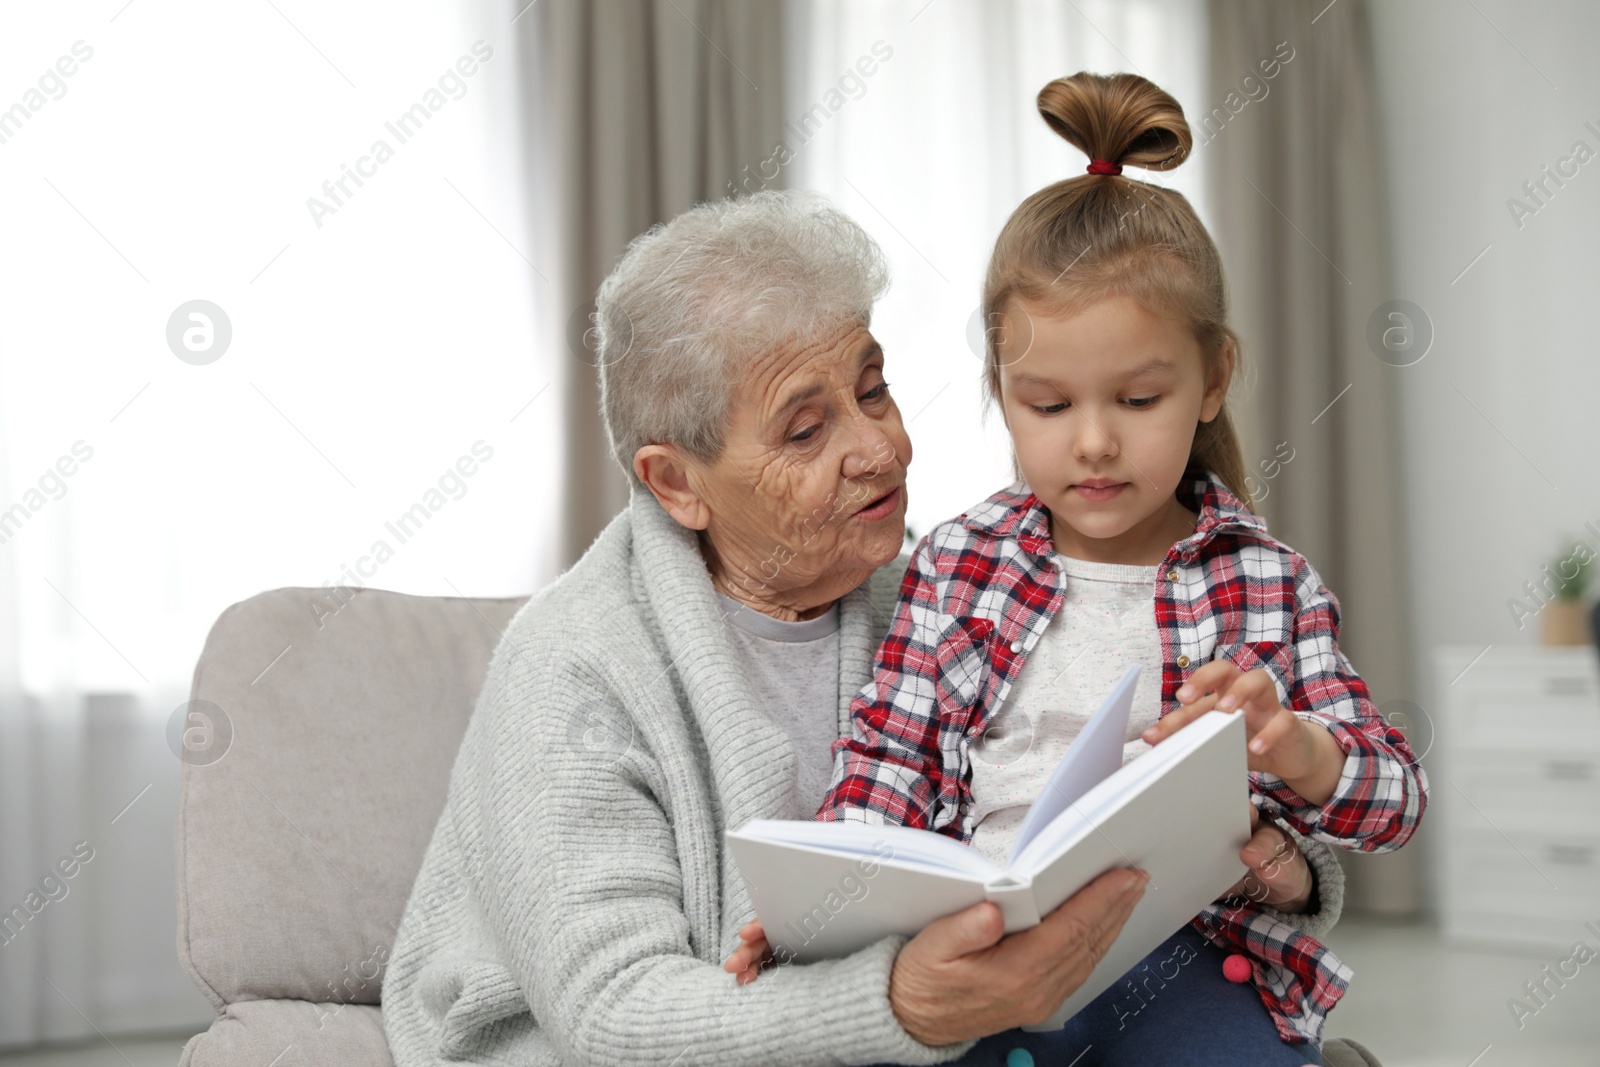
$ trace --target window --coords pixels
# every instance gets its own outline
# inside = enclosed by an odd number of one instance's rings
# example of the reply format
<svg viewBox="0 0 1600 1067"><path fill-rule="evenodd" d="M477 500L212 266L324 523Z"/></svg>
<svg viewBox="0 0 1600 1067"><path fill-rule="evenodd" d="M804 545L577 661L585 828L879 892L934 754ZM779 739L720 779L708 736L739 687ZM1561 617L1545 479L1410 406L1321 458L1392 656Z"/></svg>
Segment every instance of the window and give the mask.
<svg viewBox="0 0 1600 1067"><path fill-rule="evenodd" d="M915 448L908 489L908 525L919 535L1011 481L1009 444L997 410L981 418L980 286L994 238L1017 203L1046 184L1084 172L1085 157L1047 128L1034 107L1037 93L1050 80L1082 70L1139 72L1174 95L1191 117L1203 111L1205 38L1204 7L1167 0L1043 2L942 0L855 4L834 0L792 0L788 12L792 45L786 139L790 185L820 190L871 233L889 258L893 286L875 310L873 329L887 353L886 371ZM1182 167L1164 174L1138 171L1138 178L1180 189L1204 216L1200 152Z"/></svg>

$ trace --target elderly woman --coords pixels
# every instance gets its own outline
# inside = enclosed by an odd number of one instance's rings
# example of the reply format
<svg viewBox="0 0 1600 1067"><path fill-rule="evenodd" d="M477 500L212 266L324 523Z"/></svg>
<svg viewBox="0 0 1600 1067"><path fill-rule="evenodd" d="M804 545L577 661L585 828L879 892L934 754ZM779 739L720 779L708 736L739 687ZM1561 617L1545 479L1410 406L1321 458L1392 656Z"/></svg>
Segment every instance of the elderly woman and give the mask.
<svg viewBox="0 0 1600 1067"><path fill-rule="evenodd" d="M810 818L830 781L831 744L848 731L848 702L867 680L902 571L909 441L884 377L884 352L869 330L871 307L887 282L879 251L851 220L800 194L765 193L698 207L636 239L599 292L603 408L615 456L632 477L631 501L573 567L528 602L503 634L454 765L447 799L397 936L383 987L384 1022L397 1067L453 1062L512 1064L926 1064L958 1059L981 1037L1042 1020L1087 978L1142 893L1142 879L1126 869L1106 873L1030 930L1004 937L998 909L985 903L936 922L913 938L887 937L843 959L783 966L746 985L720 967L754 912L722 835L753 818ZM1314 894L1311 870L1294 851L1262 871L1271 903L1303 911ZM1320 914L1285 917L1316 934L1333 922L1343 889L1324 846L1304 842L1321 880ZM1269 853L1282 831L1263 829L1252 843Z"/></svg>

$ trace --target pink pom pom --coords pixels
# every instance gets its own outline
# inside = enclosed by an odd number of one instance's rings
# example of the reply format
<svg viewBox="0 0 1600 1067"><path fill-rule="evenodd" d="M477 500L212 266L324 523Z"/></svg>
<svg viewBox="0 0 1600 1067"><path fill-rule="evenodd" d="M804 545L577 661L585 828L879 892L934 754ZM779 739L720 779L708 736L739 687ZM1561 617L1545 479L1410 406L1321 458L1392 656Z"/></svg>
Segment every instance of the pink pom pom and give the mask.
<svg viewBox="0 0 1600 1067"><path fill-rule="evenodd" d="M1250 961L1244 956L1240 954L1231 954L1225 960L1222 968L1225 977L1230 981L1236 983L1243 983L1250 979L1252 972Z"/></svg>

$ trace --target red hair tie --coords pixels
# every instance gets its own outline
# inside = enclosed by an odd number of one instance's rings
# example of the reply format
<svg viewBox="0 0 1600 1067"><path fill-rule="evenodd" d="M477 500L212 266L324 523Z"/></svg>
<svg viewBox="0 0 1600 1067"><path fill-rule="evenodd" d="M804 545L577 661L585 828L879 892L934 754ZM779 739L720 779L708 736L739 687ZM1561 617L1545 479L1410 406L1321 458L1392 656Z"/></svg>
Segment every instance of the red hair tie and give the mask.
<svg viewBox="0 0 1600 1067"><path fill-rule="evenodd" d="M1123 167L1119 164L1099 159L1091 159L1086 171L1091 174L1110 175L1121 175Z"/></svg>

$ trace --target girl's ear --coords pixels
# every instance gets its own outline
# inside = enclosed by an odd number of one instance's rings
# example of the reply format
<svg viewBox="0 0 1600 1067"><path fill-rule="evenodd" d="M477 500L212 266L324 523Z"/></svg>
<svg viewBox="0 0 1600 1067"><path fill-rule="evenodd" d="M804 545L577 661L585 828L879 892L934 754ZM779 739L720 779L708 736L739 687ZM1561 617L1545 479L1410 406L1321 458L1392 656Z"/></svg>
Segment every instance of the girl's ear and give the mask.
<svg viewBox="0 0 1600 1067"><path fill-rule="evenodd" d="M633 457L633 471L670 515L683 526L695 530L704 530L709 526L711 515L710 507L698 488L695 480L689 477L689 460L675 445L653 445L642 446Z"/></svg>
<svg viewBox="0 0 1600 1067"><path fill-rule="evenodd" d="M1200 418L1201 423L1207 423L1216 418L1223 405L1234 368L1235 346L1232 337L1225 337L1220 348L1215 371L1203 396Z"/></svg>

